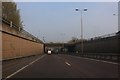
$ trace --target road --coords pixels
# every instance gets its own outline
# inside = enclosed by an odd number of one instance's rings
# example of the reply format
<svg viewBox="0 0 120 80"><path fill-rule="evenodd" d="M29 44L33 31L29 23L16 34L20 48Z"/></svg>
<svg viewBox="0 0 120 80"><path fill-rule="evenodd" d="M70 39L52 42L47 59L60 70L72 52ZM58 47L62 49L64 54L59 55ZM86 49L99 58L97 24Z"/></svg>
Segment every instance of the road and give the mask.
<svg viewBox="0 0 120 80"><path fill-rule="evenodd" d="M47 54L43 54L45 55L34 56L26 58L14 60L8 61L3 62L3 78L36 78L118 78L118 64L116 63L102 61L90 59L89 58L85 58L74 56L62 54L53 54L49 55Z"/></svg>

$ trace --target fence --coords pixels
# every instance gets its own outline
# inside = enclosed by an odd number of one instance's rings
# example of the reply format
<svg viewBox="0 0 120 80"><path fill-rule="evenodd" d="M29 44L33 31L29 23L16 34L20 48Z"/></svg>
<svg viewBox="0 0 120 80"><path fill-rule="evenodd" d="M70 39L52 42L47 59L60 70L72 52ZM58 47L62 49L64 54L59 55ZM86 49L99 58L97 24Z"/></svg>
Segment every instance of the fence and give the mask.
<svg viewBox="0 0 120 80"><path fill-rule="evenodd" d="M7 24L10 25L10 27L14 28L15 29L21 32L21 33L24 34L26 37L31 37L33 41L36 41L36 42L41 42L41 43L44 43L39 39L23 29L19 29L14 23L12 23L6 19L2 17L2 18L0 18L0 20ZM11 26L12 25L12 26Z"/></svg>
<svg viewBox="0 0 120 80"><path fill-rule="evenodd" d="M119 35L120 33L118 31L117 33L113 33L100 36L99 36L92 38L86 39L85 41L97 40L102 39L113 37L115 37Z"/></svg>

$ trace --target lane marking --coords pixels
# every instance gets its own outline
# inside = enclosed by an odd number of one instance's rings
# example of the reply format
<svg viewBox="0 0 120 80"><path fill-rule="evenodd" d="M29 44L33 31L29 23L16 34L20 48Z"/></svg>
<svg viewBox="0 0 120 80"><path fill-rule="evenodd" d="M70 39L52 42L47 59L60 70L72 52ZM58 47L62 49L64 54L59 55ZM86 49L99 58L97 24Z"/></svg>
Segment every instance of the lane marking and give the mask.
<svg viewBox="0 0 120 80"><path fill-rule="evenodd" d="M89 58L82 57L74 56L69 55L69 56L77 58L89 59L90 60L102 62L107 63L114 64L118 65L119 63L112 62L108 61L100 60Z"/></svg>
<svg viewBox="0 0 120 80"><path fill-rule="evenodd" d="M102 60L93 59L87 58L83 58L85 59L89 59L90 60L102 62L107 63L114 64L118 64L118 63L106 61ZM82 58L82 57L81 56L81 58Z"/></svg>
<svg viewBox="0 0 120 80"><path fill-rule="evenodd" d="M105 61L103 59L102 63L103 62L114 64L117 64L118 66L118 63L111 62Z"/></svg>
<svg viewBox="0 0 120 80"><path fill-rule="evenodd" d="M43 55L39 58L38 58L27 65L21 68L15 72L5 78L5 80L13 76L21 71L34 63L40 59L41 59L45 56L47 55Z"/></svg>
<svg viewBox="0 0 120 80"><path fill-rule="evenodd" d="M70 66L72 65L67 62L64 63L67 64L69 66Z"/></svg>

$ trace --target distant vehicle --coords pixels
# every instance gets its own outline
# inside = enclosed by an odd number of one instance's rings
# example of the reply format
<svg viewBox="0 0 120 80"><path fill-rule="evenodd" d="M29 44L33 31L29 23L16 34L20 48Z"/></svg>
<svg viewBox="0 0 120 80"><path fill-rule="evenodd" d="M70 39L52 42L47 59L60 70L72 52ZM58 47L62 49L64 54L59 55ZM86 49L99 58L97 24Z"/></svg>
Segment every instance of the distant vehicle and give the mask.
<svg viewBox="0 0 120 80"><path fill-rule="evenodd" d="M51 54L52 53L51 50L48 50L48 54Z"/></svg>
<svg viewBox="0 0 120 80"><path fill-rule="evenodd" d="M53 48L53 53L56 54L57 54L61 51L60 50L59 48L55 48L54 50Z"/></svg>
<svg viewBox="0 0 120 80"><path fill-rule="evenodd" d="M116 34L116 35L120 35L120 31L119 30Z"/></svg>

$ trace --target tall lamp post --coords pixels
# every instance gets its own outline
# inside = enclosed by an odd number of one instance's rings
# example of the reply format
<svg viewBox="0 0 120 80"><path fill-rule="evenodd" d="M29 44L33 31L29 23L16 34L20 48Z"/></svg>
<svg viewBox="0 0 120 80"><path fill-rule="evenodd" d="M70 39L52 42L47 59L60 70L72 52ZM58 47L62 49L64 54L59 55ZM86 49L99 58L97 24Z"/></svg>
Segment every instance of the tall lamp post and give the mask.
<svg viewBox="0 0 120 80"><path fill-rule="evenodd" d="M83 55L83 20L82 17L83 19L82 14L83 11L87 11L87 9L85 7L83 10L78 10L80 9L78 8L74 9L78 12L79 11L81 12L81 51Z"/></svg>
<svg viewBox="0 0 120 80"><path fill-rule="evenodd" d="M65 45L64 47L65 43L64 45L64 39L65 33L61 33L62 39L63 40L62 43L63 51L64 53L64 49Z"/></svg>

